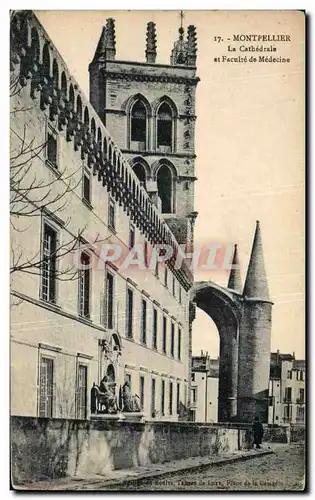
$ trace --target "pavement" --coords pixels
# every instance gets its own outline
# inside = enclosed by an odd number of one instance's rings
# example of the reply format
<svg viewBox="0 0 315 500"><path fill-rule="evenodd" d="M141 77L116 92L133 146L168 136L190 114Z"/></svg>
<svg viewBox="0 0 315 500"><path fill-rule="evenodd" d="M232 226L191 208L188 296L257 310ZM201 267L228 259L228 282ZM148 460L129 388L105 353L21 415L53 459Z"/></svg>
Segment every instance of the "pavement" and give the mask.
<svg viewBox="0 0 315 500"><path fill-rule="evenodd" d="M111 471L103 475L97 475L81 477L67 477L53 480L28 483L21 485L15 485L15 490L42 491L74 491L83 490L87 491L111 490L120 490L129 487L136 487L139 482L144 482L183 473L194 473L211 468L259 458L274 453L273 447L266 444L264 448L257 450L256 449L236 451L232 453L224 453L214 456L196 457L157 464L153 464L136 468Z"/></svg>

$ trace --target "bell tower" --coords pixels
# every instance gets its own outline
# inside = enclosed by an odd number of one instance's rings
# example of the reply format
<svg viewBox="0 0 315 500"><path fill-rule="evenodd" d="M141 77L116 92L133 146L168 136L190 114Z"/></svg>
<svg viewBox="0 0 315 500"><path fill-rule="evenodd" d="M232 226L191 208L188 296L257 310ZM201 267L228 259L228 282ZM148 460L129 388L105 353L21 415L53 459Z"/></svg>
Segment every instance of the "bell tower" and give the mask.
<svg viewBox="0 0 315 500"><path fill-rule="evenodd" d="M188 25L186 38L183 26L183 16L181 12L181 24L178 38L171 51L170 64L157 64L157 35L155 22L148 22L146 31L145 62L139 62L116 60L115 20L109 18L104 26L92 61L89 66L90 80L90 100L118 146L122 151L146 189L152 202L156 205L180 244L192 246L193 240L193 228L197 214L194 210L195 152L195 113L196 89L199 79L196 75L197 43L196 27Z"/></svg>

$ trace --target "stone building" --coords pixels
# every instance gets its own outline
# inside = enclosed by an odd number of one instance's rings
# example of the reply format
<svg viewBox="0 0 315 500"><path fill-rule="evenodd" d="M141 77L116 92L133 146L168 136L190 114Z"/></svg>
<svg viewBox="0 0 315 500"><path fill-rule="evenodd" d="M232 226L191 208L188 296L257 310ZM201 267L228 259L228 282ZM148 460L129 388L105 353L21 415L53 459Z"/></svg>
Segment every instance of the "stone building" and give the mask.
<svg viewBox="0 0 315 500"><path fill-rule="evenodd" d="M164 264L156 245L167 243L177 254L180 243L191 247L193 242L194 206L195 115L196 73L196 29L189 25L186 39L182 27L172 52L169 66L156 64L156 40L155 25L148 22L145 64L116 60L115 28L113 19L109 19L104 27L90 67L90 100L86 98L41 24L31 11L20 11L13 16L11 30L11 224L12 261L11 266L11 415L87 419L91 414L91 388L106 375L118 401L121 387L128 379L133 394L137 394L146 419L178 420L179 415L184 418L190 391L191 328L189 298L193 277L185 262L177 270L172 256ZM143 265L125 264L136 247L143 256ZM109 248L119 249L120 258L109 252Z"/></svg>
<svg viewBox="0 0 315 500"><path fill-rule="evenodd" d="M267 421L271 321L272 309L265 269L260 225L258 220L245 284L242 288L239 269L232 268L226 289L212 282L194 283L192 270L184 258L179 266L176 257L193 251L194 236L195 126L197 36L195 26L189 26L185 38L182 26L171 52L169 65L156 64L157 38L155 24L148 22L145 49L146 63L116 60L115 22L107 19L90 65L90 98L86 98L41 24L31 11L17 11L11 19L11 192L11 414L16 415L86 419L98 409L93 396L105 374L121 408L122 387L127 380L147 419L179 420L189 418L191 373L191 334L196 305L208 313L218 327L220 338L218 420L248 422L257 414ZM232 264L237 264L236 248ZM170 255L161 245L170 248Z"/></svg>
<svg viewBox="0 0 315 500"><path fill-rule="evenodd" d="M271 353L269 396L270 397L268 423L273 424L278 424L278 425L290 423L299 424L305 424L305 409L306 399L305 383L306 379L305 360L299 360L295 359L295 354L282 354L278 351L275 353Z"/></svg>

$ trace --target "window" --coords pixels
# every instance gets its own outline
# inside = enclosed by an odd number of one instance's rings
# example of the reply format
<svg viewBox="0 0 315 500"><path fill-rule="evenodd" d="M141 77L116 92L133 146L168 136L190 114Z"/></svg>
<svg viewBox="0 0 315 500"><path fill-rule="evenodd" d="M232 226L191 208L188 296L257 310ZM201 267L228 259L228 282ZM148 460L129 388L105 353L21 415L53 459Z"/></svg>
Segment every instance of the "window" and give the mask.
<svg viewBox="0 0 315 500"><path fill-rule="evenodd" d="M292 400L292 389L291 387L287 387L286 389L285 387L285 402L291 402Z"/></svg>
<svg viewBox="0 0 315 500"><path fill-rule="evenodd" d="M297 422L304 422L305 414L305 410L303 406L301 407L297 407L297 413L296 418Z"/></svg>
<svg viewBox="0 0 315 500"><path fill-rule="evenodd" d="M168 284L168 270L165 264L164 273L164 284L167 288Z"/></svg>
<svg viewBox="0 0 315 500"><path fill-rule="evenodd" d="M42 299L49 302L56 303L56 267L57 233L52 227L45 223L43 230L43 242L42 275Z"/></svg>
<svg viewBox="0 0 315 500"><path fill-rule="evenodd" d="M145 149L146 139L146 109L142 101L138 100L134 104L131 111L131 141L143 143L143 149Z"/></svg>
<svg viewBox="0 0 315 500"><path fill-rule="evenodd" d="M304 381L304 372L302 369L300 372L300 380L303 381Z"/></svg>
<svg viewBox="0 0 315 500"><path fill-rule="evenodd" d="M108 224L111 229L115 229L115 202L111 197L109 200L108 219Z"/></svg>
<svg viewBox="0 0 315 500"><path fill-rule="evenodd" d="M174 323L171 323L171 332L170 353L171 357L174 357L174 352L175 334L175 327Z"/></svg>
<svg viewBox="0 0 315 500"><path fill-rule="evenodd" d="M179 302L181 305L182 301L182 290L180 284L179 285Z"/></svg>
<svg viewBox="0 0 315 500"><path fill-rule="evenodd" d="M302 404L304 403L304 396L305 392L303 388L302 388L300 389L299 390L299 399L298 397L299 401L298 402Z"/></svg>
<svg viewBox="0 0 315 500"><path fill-rule="evenodd" d="M135 230L134 226L131 225L130 227L129 236L129 249L133 248L135 244Z"/></svg>
<svg viewBox="0 0 315 500"><path fill-rule="evenodd" d="M197 390L196 388L192 388L192 402L195 404L197 401Z"/></svg>
<svg viewBox="0 0 315 500"><path fill-rule="evenodd" d="M284 422L290 422L292 419L292 406L287 405L289 406L284 406Z"/></svg>
<svg viewBox="0 0 315 500"><path fill-rule="evenodd" d="M125 376L125 381L129 382L130 390L131 392L132 390L132 377L130 373L126 373Z"/></svg>
<svg viewBox="0 0 315 500"><path fill-rule="evenodd" d="M174 276L173 275L172 282L172 293L175 298L176 295L176 281Z"/></svg>
<svg viewBox="0 0 315 500"><path fill-rule="evenodd" d="M191 421L195 422L196 418L196 414L195 410L191 410Z"/></svg>
<svg viewBox="0 0 315 500"><path fill-rule="evenodd" d="M145 383L144 376L140 376L140 405L142 410L144 407L144 385Z"/></svg>
<svg viewBox="0 0 315 500"><path fill-rule="evenodd" d="M172 415L173 413L173 384L171 381L169 384L169 414Z"/></svg>
<svg viewBox="0 0 315 500"><path fill-rule="evenodd" d="M157 118L157 144L158 148L162 147L167 149L167 151L172 151L172 112L170 106L164 101L159 108Z"/></svg>
<svg viewBox="0 0 315 500"><path fill-rule="evenodd" d="M87 366L80 364L78 365L77 382L76 407L76 417L82 420L86 419L87 415Z"/></svg>
<svg viewBox="0 0 315 500"><path fill-rule="evenodd" d="M54 386L53 382L54 372L54 360L50 358L41 357L40 364L40 370L39 393L39 417L53 418L53 400Z"/></svg>
<svg viewBox="0 0 315 500"><path fill-rule="evenodd" d="M163 417L165 414L165 382L163 379L161 382L161 413Z"/></svg>
<svg viewBox="0 0 315 500"><path fill-rule="evenodd" d="M194 383L195 381L195 373L192 373L191 375L191 379Z"/></svg>
<svg viewBox="0 0 315 500"><path fill-rule="evenodd" d="M127 332L126 330L127 337L132 338L133 336L133 291L129 288L127 288L127 311L126 318L127 316L126 327Z"/></svg>
<svg viewBox="0 0 315 500"><path fill-rule="evenodd" d="M166 348L167 330L167 320L166 316L163 316L163 332L162 343L162 347L163 353L167 354L166 353Z"/></svg>
<svg viewBox="0 0 315 500"><path fill-rule="evenodd" d="M152 343L152 347L155 349L157 349L157 331L158 325L157 327L158 317L158 312L156 308L153 308L153 322Z"/></svg>
<svg viewBox="0 0 315 500"><path fill-rule="evenodd" d="M84 170L83 175L83 200L89 204L91 204L91 182L90 173L86 170Z"/></svg>
<svg viewBox="0 0 315 500"><path fill-rule="evenodd" d="M288 370L287 377L288 379L292 379L292 370Z"/></svg>
<svg viewBox="0 0 315 500"><path fill-rule="evenodd" d="M173 179L172 174L170 168L166 165L162 165L159 169L157 173L157 180L158 196L161 201L161 213L173 213L173 195L172 197L173 189Z"/></svg>
<svg viewBox="0 0 315 500"><path fill-rule="evenodd" d="M159 276L159 265L158 261L156 261L155 266L155 274L158 279Z"/></svg>
<svg viewBox="0 0 315 500"><path fill-rule="evenodd" d="M90 318L90 257L87 253L83 252L81 254L81 264L79 272L79 315L86 318Z"/></svg>
<svg viewBox="0 0 315 500"><path fill-rule="evenodd" d="M146 172L144 167L141 163L137 163L133 166L133 170L135 174L139 180L141 185L145 188L146 188Z"/></svg>
<svg viewBox="0 0 315 500"><path fill-rule="evenodd" d="M155 414L155 400L156 386L156 382L155 378L152 378L151 387L151 416L153 419L156 415Z"/></svg>
<svg viewBox="0 0 315 500"><path fill-rule="evenodd" d="M177 345L178 351L177 355L178 353L178 360L181 360L181 337L182 333L181 328L178 328L178 343Z"/></svg>
<svg viewBox="0 0 315 500"><path fill-rule="evenodd" d="M177 412L179 415L180 411L180 383L177 383L177 398L176 396Z"/></svg>
<svg viewBox="0 0 315 500"><path fill-rule="evenodd" d="M46 151L47 163L54 168L58 169L57 162L57 138L55 133L49 128L47 135Z"/></svg>
<svg viewBox="0 0 315 500"><path fill-rule="evenodd" d="M148 267L148 243L146 240L144 243L144 262L146 267Z"/></svg>
<svg viewBox="0 0 315 500"><path fill-rule="evenodd" d="M113 329L113 312L114 290L114 277L110 272L106 272L106 290L107 318L107 328L109 329Z"/></svg>
<svg viewBox="0 0 315 500"><path fill-rule="evenodd" d="M141 342L144 344L146 344L146 331L147 313L147 304L145 300L142 300L142 307L141 326Z"/></svg>

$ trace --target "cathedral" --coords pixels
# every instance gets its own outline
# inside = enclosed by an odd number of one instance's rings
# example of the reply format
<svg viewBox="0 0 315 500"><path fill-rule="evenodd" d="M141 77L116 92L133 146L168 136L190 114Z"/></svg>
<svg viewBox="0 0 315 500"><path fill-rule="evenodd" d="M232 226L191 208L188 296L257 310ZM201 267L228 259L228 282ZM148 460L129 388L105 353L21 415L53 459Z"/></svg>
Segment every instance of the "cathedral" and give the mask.
<svg viewBox="0 0 315 500"><path fill-rule="evenodd" d="M58 51L32 11L20 11L13 15L11 27L11 233L11 415L18 416L87 420L103 411L94 391L106 378L119 409L123 410L122 391L127 381L133 398L137 399L144 420L190 421L191 392L192 324L196 307L202 308L214 319L220 334L220 355L218 413L220 422L251 421L256 413L265 418L268 408L271 308L263 259L260 228L258 222L244 290L237 272L232 269L227 289L211 283L194 283L193 272L184 260L179 268L174 264L180 249L193 250L196 213L194 209L196 92L199 79L197 75L197 35L195 26L180 27L167 65L157 64L157 32L154 22L148 22L144 39L145 62L122 61L116 58L115 20L107 19L89 66L90 90L88 101ZM144 266L123 265L122 258L137 248L143 250ZM165 243L174 253L167 259L157 249ZM120 253L115 260L109 250ZM237 262L236 250L233 263Z"/></svg>

